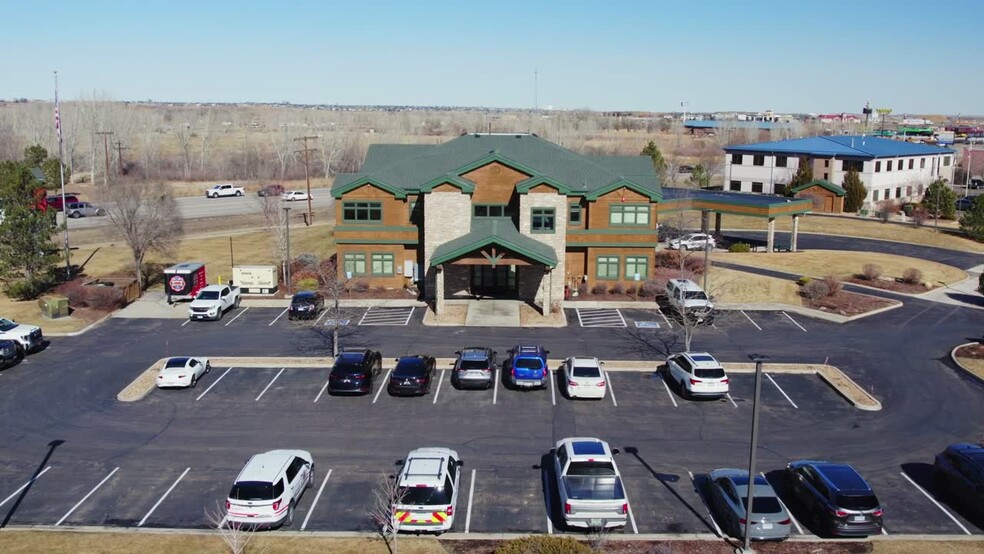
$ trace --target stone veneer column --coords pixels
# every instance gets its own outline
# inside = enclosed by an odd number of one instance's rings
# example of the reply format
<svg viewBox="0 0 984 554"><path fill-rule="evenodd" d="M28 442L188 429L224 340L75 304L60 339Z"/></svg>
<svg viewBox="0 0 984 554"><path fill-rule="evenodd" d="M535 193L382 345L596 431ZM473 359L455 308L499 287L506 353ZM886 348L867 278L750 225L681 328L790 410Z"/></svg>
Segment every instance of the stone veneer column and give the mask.
<svg viewBox="0 0 984 554"><path fill-rule="evenodd" d="M792 228L790 244L790 252L797 252L797 247L798 231L800 214L792 215Z"/></svg>
<svg viewBox="0 0 984 554"><path fill-rule="evenodd" d="M774 246L775 224L775 218L769 218L767 228L767 240L766 251L770 254L774 252Z"/></svg>
<svg viewBox="0 0 984 554"><path fill-rule="evenodd" d="M566 239L568 216L568 201L566 196L556 193L531 193L520 195L519 231L523 234L552 248L559 264L552 269L554 282L553 291L550 291L549 281L550 277L546 274L533 271L525 271L522 275L531 278L539 277L533 301L540 303L543 313L549 313L552 304L563 301L563 285L565 281ZM555 228L553 233L531 233L531 209L535 208L555 208ZM521 287L521 295L525 287Z"/></svg>
<svg viewBox="0 0 984 554"><path fill-rule="evenodd" d="M424 195L423 268L425 275L425 299L436 300L436 293L444 294L443 275L440 281L440 290L437 289L438 283L436 269L431 267L431 261L435 248L451 240L465 235L470 232L471 218L471 197L467 194L456 192L432 192Z"/></svg>

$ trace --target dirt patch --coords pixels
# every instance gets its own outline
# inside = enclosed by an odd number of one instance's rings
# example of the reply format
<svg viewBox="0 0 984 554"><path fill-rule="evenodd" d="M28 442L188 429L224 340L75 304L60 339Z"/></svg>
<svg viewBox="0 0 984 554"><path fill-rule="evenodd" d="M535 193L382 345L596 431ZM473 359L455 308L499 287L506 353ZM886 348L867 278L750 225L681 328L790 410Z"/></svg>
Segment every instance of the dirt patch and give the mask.
<svg viewBox="0 0 984 554"><path fill-rule="evenodd" d="M855 276L845 280L847 282L863 286L867 286L889 291L907 294L921 294L933 289L929 287L922 284L912 284L894 280L880 279L870 280Z"/></svg>
<svg viewBox="0 0 984 554"><path fill-rule="evenodd" d="M467 305L450 305L446 304L443 309L443 313L439 315L435 315L431 306L427 306L423 321L424 325L447 326L464 326L467 315Z"/></svg>
<svg viewBox="0 0 984 554"><path fill-rule="evenodd" d="M526 304L520 304L520 327L560 327L566 325L566 318L562 310L557 311L543 315L538 309Z"/></svg>
<svg viewBox="0 0 984 554"><path fill-rule="evenodd" d="M802 304L809 308L845 316L856 316L897 304L897 302L889 300L861 294L841 291L833 295L816 300L802 298Z"/></svg>

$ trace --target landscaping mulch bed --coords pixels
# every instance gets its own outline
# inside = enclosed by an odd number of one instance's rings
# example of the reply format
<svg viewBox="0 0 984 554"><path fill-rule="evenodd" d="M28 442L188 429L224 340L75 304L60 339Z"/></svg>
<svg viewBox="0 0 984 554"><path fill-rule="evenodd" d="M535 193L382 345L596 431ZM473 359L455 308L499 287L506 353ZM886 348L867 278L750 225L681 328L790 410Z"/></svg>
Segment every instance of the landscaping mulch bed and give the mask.
<svg viewBox="0 0 984 554"><path fill-rule="evenodd" d="M961 347L956 352L957 357L973 359L984 360L984 344L979 343Z"/></svg>
<svg viewBox="0 0 984 554"><path fill-rule="evenodd" d="M581 293L577 296L571 297L570 301L596 301L619 302L626 301L651 302L655 299L649 296L645 296L624 294L612 294L608 293L602 294L596 294L588 292L586 293Z"/></svg>
<svg viewBox="0 0 984 554"><path fill-rule="evenodd" d="M653 541L608 539L595 549L599 552L622 554L733 554L738 543L733 544L723 541ZM836 543L828 542L795 542L778 543L754 543L755 552L775 554L859 554L872 552L872 544L867 542ZM446 540L439 540L442 547L451 554L492 554L504 541L486 540L470 540L466 541Z"/></svg>
<svg viewBox="0 0 984 554"><path fill-rule="evenodd" d="M875 310L893 305L892 301L881 298L841 291L833 295L813 301L803 297L803 306L831 313L847 316L860 315Z"/></svg>
<svg viewBox="0 0 984 554"><path fill-rule="evenodd" d="M869 280L857 277L851 277L845 281L847 282L863 286L867 286L889 291L910 294L921 294L933 289L928 288L922 284L913 284L892 280L881 279Z"/></svg>

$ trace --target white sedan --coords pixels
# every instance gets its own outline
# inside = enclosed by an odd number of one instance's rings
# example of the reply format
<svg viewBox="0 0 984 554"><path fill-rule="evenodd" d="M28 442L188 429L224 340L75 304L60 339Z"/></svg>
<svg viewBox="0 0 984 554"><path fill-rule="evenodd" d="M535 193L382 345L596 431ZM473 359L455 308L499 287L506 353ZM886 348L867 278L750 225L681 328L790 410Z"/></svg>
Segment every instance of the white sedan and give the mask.
<svg viewBox="0 0 984 554"><path fill-rule="evenodd" d="M184 357L173 357L168 359L158 373L156 384L158 388L173 387L195 387L199 379L211 370L210 361L206 358Z"/></svg>
<svg viewBox="0 0 984 554"><path fill-rule="evenodd" d="M287 191L282 194L282 200L287 201L304 200L313 199L306 191L294 190L296 191Z"/></svg>
<svg viewBox="0 0 984 554"><path fill-rule="evenodd" d="M601 399L605 397L607 390L606 376L601 367L602 363L597 358L589 357L570 357L565 360L563 367L563 376L568 398L582 398Z"/></svg>

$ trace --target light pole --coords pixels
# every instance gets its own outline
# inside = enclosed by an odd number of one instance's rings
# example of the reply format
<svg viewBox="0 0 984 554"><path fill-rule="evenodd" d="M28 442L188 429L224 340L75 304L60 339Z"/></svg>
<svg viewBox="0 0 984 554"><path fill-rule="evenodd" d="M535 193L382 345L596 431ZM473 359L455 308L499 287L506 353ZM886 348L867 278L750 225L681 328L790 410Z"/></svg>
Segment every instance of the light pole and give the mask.
<svg viewBox="0 0 984 554"><path fill-rule="evenodd" d="M743 546L741 552L747 553L752 552L750 545L750 531L752 520L755 476L756 466L756 455L758 435L760 394L761 394L762 369L763 361L768 360L767 356L752 353L749 358L756 363L754 398L753 405L751 438L749 459L748 482Z"/></svg>
<svg viewBox="0 0 984 554"><path fill-rule="evenodd" d="M286 239L286 259L284 275L285 275L287 294L290 294L292 289L291 282L291 276L290 267L291 263L290 248L290 234L289 215L290 207L285 207L283 208L285 215Z"/></svg>

